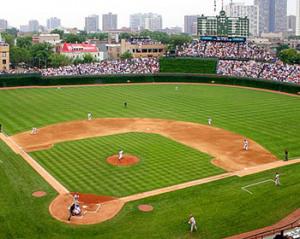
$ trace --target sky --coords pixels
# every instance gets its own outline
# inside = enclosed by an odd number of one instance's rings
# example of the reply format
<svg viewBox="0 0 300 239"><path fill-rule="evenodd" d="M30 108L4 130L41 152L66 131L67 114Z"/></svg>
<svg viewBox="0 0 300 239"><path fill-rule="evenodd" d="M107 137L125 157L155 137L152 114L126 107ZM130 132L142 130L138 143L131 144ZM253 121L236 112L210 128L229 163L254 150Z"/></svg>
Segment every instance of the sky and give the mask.
<svg viewBox="0 0 300 239"><path fill-rule="evenodd" d="M83 30L84 24L84 18L89 15L95 14L100 15L100 29L101 27L101 15L110 12L118 14L118 27L129 26L129 14L136 13L152 12L161 14L163 17L163 27L167 27L178 26L183 27L183 16L193 14L215 15L214 10L214 0L105 0L8 0L1 3L0 12L0 19L7 19L9 26L19 27L21 25L26 25L30 19L37 19L41 25L46 25L46 19L50 17L59 17L62 21L62 25L66 27L76 27ZM288 0L288 15L296 15L296 0ZM233 2L244 2L248 4L252 4L254 0L233 0ZM217 0L218 10L221 8L221 0ZM230 0L224 0L224 4L228 4Z"/></svg>

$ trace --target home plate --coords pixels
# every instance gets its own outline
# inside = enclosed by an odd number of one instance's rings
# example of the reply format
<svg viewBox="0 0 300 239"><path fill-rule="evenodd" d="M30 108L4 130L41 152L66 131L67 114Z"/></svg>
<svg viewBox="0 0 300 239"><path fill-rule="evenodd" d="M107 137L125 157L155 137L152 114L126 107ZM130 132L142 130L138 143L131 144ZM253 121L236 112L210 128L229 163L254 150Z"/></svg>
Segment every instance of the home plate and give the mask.
<svg viewBox="0 0 300 239"><path fill-rule="evenodd" d="M89 207L87 205L83 205L84 210L85 209Z"/></svg>

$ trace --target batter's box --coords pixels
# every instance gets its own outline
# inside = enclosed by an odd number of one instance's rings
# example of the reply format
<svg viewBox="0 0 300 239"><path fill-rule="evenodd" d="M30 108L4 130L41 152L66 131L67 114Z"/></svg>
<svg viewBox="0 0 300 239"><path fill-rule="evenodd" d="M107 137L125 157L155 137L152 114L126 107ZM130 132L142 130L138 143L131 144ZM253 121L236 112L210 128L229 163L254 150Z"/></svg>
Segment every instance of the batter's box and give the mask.
<svg viewBox="0 0 300 239"><path fill-rule="evenodd" d="M83 205L82 207L84 210L86 215L87 212L88 213L98 213L101 207L101 204L85 204L87 205Z"/></svg>
<svg viewBox="0 0 300 239"><path fill-rule="evenodd" d="M270 182L274 184L275 182L275 181L271 179L267 179L269 180L266 180L255 183L247 185L248 186L241 187L241 189L250 194L254 194L252 193L254 192L250 191L250 188L255 186L263 184L270 183Z"/></svg>

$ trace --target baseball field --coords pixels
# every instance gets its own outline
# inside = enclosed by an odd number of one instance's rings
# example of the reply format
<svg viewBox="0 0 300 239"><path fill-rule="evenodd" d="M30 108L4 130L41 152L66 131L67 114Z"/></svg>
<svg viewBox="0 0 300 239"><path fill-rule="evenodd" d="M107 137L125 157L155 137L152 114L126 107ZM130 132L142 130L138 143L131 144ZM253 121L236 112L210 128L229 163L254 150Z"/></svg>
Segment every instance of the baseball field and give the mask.
<svg viewBox="0 0 300 239"><path fill-rule="evenodd" d="M150 84L140 85L72 87L0 90L0 121L6 134L18 144L68 191L125 198L141 193L213 177L225 177L223 179L193 186L150 197L140 197L136 200L128 200L122 209L112 218L100 224L75 226L58 221L49 214L49 205L57 195L56 191L25 162L20 155L16 155L9 147L0 141L1 206L0 211L0 238L46 238L221 238L272 224L299 207L298 195L300 166L296 164L238 178L234 171L284 159L284 150L288 148L290 160L300 158L300 97L249 89L218 86L179 84ZM137 165L118 167L109 164L105 161L109 156L117 154L120 149L139 158ZM198 224L198 231L190 235L187 221L190 213L194 214ZM251 186L259 182L273 179L276 170L281 173L281 186L276 188L272 182ZM153 206L153 211L146 213L137 210L139 204L149 204ZM250 140L249 154L242 151L242 141L245 137ZM34 191L45 191L47 196L39 198L31 197ZM88 111L93 113L93 122L86 121ZM33 126L38 128L38 135L29 135ZM213 126L207 126L207 120L210 116L213 120ZM241 189L250 185L252 194Z"/></svg>

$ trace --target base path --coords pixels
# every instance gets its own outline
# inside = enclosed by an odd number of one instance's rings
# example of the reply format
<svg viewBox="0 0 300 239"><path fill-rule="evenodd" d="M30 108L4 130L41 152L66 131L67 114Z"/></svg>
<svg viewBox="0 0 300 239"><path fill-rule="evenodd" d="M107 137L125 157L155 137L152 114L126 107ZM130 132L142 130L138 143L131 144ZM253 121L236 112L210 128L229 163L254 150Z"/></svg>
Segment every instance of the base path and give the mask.
<svg viewBox="0 0 300 239"><path fill-rule="evenodd" d="M244 136L222 129L210 126L187 122L158 119L136 118L105 118L103 119L97 119L90 121L86 120L80 121L75 121L51 125L38 129L37 135L31 135L29 131L12 136L11 139L23 148L27 152L35 151L50 148L55 144L61 142L81 139L99 136L104 136L132 132L156 133L193 148L206 153L214 157L212 163L228 171L237 171L246 168L272 162L277 161L276 157L260 145L249 139L249 151L242 150Z"/></svg>

